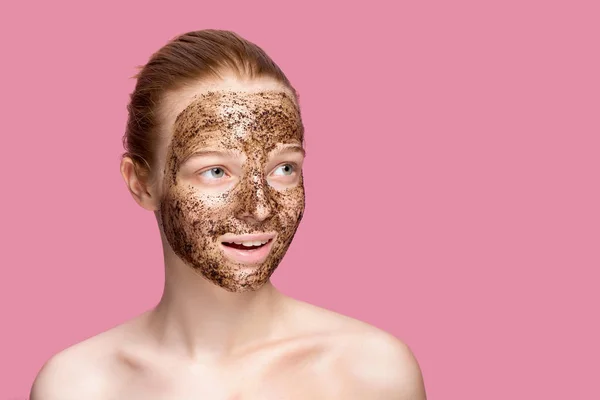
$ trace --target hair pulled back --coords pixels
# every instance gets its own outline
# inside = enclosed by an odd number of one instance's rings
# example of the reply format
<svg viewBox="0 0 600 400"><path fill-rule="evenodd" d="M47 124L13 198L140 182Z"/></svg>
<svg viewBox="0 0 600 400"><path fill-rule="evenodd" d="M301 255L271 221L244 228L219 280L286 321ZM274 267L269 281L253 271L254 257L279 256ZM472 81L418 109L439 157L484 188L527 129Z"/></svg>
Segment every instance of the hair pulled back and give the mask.
<svg viewBox="0 0 600 400"><path fill-rule="evenodd" d="M137 175L144 180L151 174L155 159L158 137L157 131L160 123L157 110L165 93L179 88L187 83L210 79L219 78L224 71L232 72L238 76L248 78L269 77L289 88L297 99L297 94L285 75L270 57L259 47L231 31L209 29L185 33L174 38L152 55L146 65L142 66L135 76L137 81L128 106L128 119L123 142L125 150L123 157L129 157L133 160Z"/></svg>

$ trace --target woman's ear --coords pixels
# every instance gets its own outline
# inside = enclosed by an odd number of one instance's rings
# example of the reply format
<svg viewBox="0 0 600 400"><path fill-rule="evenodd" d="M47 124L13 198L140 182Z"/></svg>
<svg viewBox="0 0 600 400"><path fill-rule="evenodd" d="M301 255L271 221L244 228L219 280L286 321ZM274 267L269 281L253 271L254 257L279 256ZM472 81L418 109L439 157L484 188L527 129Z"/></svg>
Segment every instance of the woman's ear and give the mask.
<svg viewBox="0 0 600 400"><path fill-rule="evenodd" d="M148 183L147 176L140 174L139 168L136 168L134 161L129 157L126 156L121 159L120 170L121 174L130 192L137 203L144 208L151 211L157 211L160 207L159 194L154 186Z"/></svg>

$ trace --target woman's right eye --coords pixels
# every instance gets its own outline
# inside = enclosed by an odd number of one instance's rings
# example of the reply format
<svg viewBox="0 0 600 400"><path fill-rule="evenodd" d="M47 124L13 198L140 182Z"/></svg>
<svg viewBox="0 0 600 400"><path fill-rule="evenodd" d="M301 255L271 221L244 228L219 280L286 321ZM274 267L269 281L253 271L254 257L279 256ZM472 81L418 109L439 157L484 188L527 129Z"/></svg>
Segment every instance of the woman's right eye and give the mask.
<svg viewBox="0 0 600 400"><path fill-rule="evenodd" d="M223 168L218 167L214 167L214 168L209 169L199 174L202 176L212 180L222 178L225 174L225 172Z"/></svg>

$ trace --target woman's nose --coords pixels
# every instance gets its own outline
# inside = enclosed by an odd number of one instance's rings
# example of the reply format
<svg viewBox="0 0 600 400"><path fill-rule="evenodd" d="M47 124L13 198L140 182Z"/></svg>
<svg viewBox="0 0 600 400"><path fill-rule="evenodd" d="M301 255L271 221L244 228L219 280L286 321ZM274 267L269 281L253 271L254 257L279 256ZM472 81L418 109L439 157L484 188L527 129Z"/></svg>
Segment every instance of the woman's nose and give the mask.
<svg viewBox="0 0 600 400"><path fill-rule="evenodd" d="M239 203L237 209L237 217L244 220L253 220L258 222L262 222L271 216L273 207L268 192L267 184L261 173L254 173L244 181L239 194Z"/></svg>

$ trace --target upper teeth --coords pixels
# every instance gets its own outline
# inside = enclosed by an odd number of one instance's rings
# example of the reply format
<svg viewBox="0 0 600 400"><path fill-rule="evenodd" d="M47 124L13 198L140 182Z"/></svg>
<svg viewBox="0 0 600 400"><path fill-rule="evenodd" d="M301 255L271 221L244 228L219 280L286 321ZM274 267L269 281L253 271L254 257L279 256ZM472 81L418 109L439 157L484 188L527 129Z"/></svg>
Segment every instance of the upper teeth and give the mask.
<svg viewBox="0 0 600 400"><path fill-rule="evenodd" d="M236 241L232 243L239 244L249 247L254 246L258 246L264 244L268 242L268 240L264 240L266 241L246 241L240 242ZM229 243L231 243L230 241Z"/></svg>

